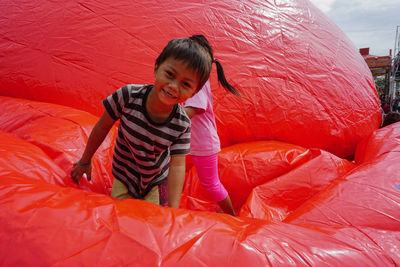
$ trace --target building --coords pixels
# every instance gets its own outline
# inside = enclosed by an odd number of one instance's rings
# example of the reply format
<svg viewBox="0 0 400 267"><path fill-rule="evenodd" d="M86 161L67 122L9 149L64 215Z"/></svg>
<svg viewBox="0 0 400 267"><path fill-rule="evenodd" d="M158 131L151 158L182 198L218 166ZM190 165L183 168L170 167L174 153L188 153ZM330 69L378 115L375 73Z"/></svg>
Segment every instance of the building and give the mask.
<svg viewBox="0 0 400 267"><path fill-rule="evenodd" d="M384 76L385 78L385 83L384 88L379 88L382 89L385 95L389 95L390 87L390 80L392 68L392 60L390 55L388 56L380 56L370 55L369 52L369 48L363 48L359 49L360 53L363 57L367 64L371 72L374 77L374 79L379 76Z"/></svg>

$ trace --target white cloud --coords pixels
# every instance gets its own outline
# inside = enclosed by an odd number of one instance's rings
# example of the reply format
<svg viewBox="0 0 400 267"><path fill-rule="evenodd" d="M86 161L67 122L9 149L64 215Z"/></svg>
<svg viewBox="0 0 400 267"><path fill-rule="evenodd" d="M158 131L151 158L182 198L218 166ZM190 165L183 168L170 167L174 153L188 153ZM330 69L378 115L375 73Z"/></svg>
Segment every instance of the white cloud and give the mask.
<svg viewBox="0 0 400 267"><path fill-rule="evenodd" d="M366 47L370 47L370 53L377 55L389 55L389 49L393 49L395 41L396 27L400 25L400 0L382 0L378 1L374 0L311 0L312 3L318 7L340 27L348 36L358 48Z"/></svg>
<svg viewBox="0 0 400 267"><path fill-rule="evenodd" d="M398 6L399 2L398 0L382 0L378 1L374 0L354 0L350 1L347 1L353 4L357 9L366 10L382 10L387 9L393 6Z"/></svg>
<svg viewBox="0 0 400 267"><path fill-rule="evenodd" d="M331 7L335 0L312 0L311 2L320 9L324 12L326 13L330 11Z"/></svg>
<svg viewBox="0 0 400 267"><path fill-rule="evenodd" d="M326 13L330 11L331 11L332 7L335 2L340 2L345 3L345 5L347 11L350 7L350 10L376 10L374 9L382 10L390 8L393 6L398 6L399 2L399 0L379 0L381 1L373 0L350 0L346 1L328 0L310 0L313 4Z"/></svg>

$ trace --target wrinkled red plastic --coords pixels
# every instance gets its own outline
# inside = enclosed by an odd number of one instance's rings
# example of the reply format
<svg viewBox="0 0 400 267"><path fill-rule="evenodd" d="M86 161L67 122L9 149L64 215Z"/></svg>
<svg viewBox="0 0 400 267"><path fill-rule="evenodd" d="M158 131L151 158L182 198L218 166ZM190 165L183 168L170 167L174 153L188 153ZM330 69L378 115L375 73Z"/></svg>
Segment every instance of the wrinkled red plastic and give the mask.
<svg viewBox="0 0 400 267"><path fill-rule="evenodd" d="M274 141L258 141L260 142L245 143L224 148L219 154L219 172L222 182L228 191L233 203L234 208L238 212L254 188L284 174L309 161L314 157L313 152L302 147ZM184 192L182 202L183 207L196 210L219 210L218 206L203 188L197 176L196 168L191 168L186 178Z"/></svg>
<svg viewBox="0 0 400 267"><path fill-rule="evenodd" d="M400 122L378 130L381 114L372 76L358 51L337 27L308 1L219 1L210 3L190 1L115 1L15 2L7 0L0 2L0 95L0 266L199 266L383 266L400 265ZM200 185L194 168L188 170L180 209L165 208L139 200L116 200L109 196L112 183L111 162L116 129L113 129L94 157L92 181L74 184L68 174L72 166L81 155L91 129L102 112L101 99L125 83L152 83L154 59L169 39L195 33L205 33L215 49L215 55L223 64L228 77L243 93L243 98L236 98L218 87L213 71L212 82L218 130L223 146L219 156L219 174L232 199L238 218L216 213L219 209ZM354 155L355 162L342 158Z"/></svg>
<svg viewBox="0 0 400 267"><path fill-rule="evenodd" d="M353 154L357 143L380 125L381 111L372 75L362 56L343 32L319 10L307 1L238 1L228 0L199 2L195 1L130 1L126 0L84 1L36 1L17 4L9 0L3 0L0 4L0 36L0 94L65 105L87 111L99 117L102 113L101 100L122 85L129 83L154 83L153 72L155 59L170 39L200 33L205 34L215 49L215 56L223 65L228 78L243 94L242 99L231 95L218 86L214 65L211 80L214 95L216 119L219 135L223 146L260 140L277 140L306 147L317 147L343 157Z"/></svg>
<svg viewBox="0 0 400 267"><path fill-rule="evenodd" d="M0 96L1 109L0 122L0 130L9 133L26 141L48 157L52 162L56 166L64 171L63 175L59 177L63 181L58 185L76 187L84 190L107 194L111 192L112 183L113 177L111 173L111 164L114 141L116 137L116 129L113 127L108 136L97 151L92 164L92 180L90 184L85 179L81 179L79 186L75 185L69 176L69 172L72 168L72 163L77 162L82 154L89 135L93 125L97 122L98 118L90 114L67 107L53 104L36 102L13 98ZM18 161L10 160L19 167L25 173L24 161L22 159ZM47 175L39 172L38 179L43 175L42 179L48 182ZM18 149L19 153L23 154L24 149ZM42 165L39 161L38 166ZM13 154L10 150L8 153Z"/></svg>
<svg viewBox="0 0 400 267"><path fill-rule="evenodd" d="M59 129L65 129L65 135L73 138L58 144L57 149L67 157L69 151L75 151L78 142L83 148L85 131L74 129L75 125L93 122L93 117L85 113L55 105L2 97L1 102L7 110L21 110L22 114L5 112L0 115L0 121L10 133L0 130L0 199L1 205L0 226L0 251L10 251L0 254L0 260L5 266L28 265L88 265L99 264L106 266L142 264L148 266L204 265L241 266L247 264L252 266L323 265L373 265L378 266L396 264L400 262L398 245L400 216L399 211L400 196L398 186L400 166L396 164L399 156L398 144L391 142L392 146L378 147L384 143L380 135L375 135L359 145L367 144L384 153L363 164L355 165L326 152L273 141L258 142L238 145L223 150L220 155L220 174L237 208L249 192L248 188L253 188L238 218L216 213L165 208L138 200L116 200L103 193L96 185L96 173L93 178L93 187L82 190L66 176L65 166L56 164L57 158L41 149L62 137L48 134L47 138L32 138L36 130L42 131L42 120L49 120L53 128L47 128L48 133L54 132L60 134ZM378 130L389 133L396 140L400 139L400 123ZM270 197L261 201L253 196L261 194ZM105 142L103 152L112 147L111 142ZM198 196L199 191L193 190L190 197L194 198ZM195 178L192 169L188 177L188 182ZM24 116L31 118L23 123L18 118ZM11 122L12 117L16 118L14 126Z"/></svg>

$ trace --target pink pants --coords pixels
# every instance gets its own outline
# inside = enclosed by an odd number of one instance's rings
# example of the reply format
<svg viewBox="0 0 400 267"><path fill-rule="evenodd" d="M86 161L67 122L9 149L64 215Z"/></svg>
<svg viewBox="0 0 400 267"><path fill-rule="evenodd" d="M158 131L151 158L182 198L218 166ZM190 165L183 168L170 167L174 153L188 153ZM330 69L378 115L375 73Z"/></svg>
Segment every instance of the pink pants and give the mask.
<svg viewBox="0 0 400 267"><path fill-rule="evenodd" d="M211 195L215 201L219 202L225 199L228 195L227 191L221 183L219 179L218 172L218 153L208 156L197 156L191 155L193 163L196 168L198 175L200 181L203 186Z"/></svg>

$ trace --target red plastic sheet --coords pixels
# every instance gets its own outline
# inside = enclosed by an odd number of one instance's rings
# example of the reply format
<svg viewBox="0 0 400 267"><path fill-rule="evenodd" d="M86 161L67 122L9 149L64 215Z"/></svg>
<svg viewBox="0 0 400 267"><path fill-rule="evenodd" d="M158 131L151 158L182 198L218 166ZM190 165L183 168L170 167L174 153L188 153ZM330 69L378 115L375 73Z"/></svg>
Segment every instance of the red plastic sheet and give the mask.
<svg viewBox="0 0 400 267"><path fill-rule="evenodd" d="M247 199L246 204L242 206L240 215L249 217L262 219L273 222L282 221L290 214L297 209L304 203L316 195L324 190L337 180L341 180L344 175L354 168L354 165L346 160L338 158L331 154L317 150L311 150L312 158L308 161L297 168L286 173L253 189L251 194Z"/></svg>
<svg viewBox="0 0 400 267"><path fill-rule="evenodd" d="M400 123L377 130L381 117L379 103L370 71L356 49L342 31L308 1L219 1L211 3L188 1L114 1L18 2L7 0L0 2L0 65L0 255L0 265L5 266L246 266L400 266L400 154ZM100 100L122 85L128 83L152 83L154 59L169 39L196 33L205 33L214 47L216 57L223 63L227 76L243 94L242 99L229 95L217 85L214 71L211 78L218 129L223 148L219 156L219 175L230 194L239 218L217 213L218 207L201 188L194 168L188 170L180 209L165 208L138 200L115 200L108 195L112 184L111 163L116 130L112 131L94 157L92 181L74 185L69 176L71 166L81 155L92 127L103 110ZM355 162L343 158L354 154Z"/></svg>
<svg viewBox="0 0 400 267"><path fill-rule="evenodd" d="M129 83L153 83L154 61L169 39L201 33L206 35L214 48L216 57L223 65L228 78L244 95L240 99L226 93L216 82L216 73L213 69L211 83L215 97L215 110L219 136L224 147L238 143L262 140L276 140L307 147L317 147L343 157L353 154L357 143L380 126L381 110L372 75L361 55L344 33L321 12L308 1L238 1L228 0L199 2L195 1L130 1L126 0L86 1L53 1L17 2L10 0L3 0L0 4L0 36L0 95L19 97L70 106L100 116L103 111L100 104L102 99L122 85Z"/></svg>
<svg viewBox="0 0 400 267"><path fill-rule="evenodd" d="M69 173L72 167L72 163L78 161L84 149L91 130L98 118L87 113L63 106L52 104L36 102L26 100L0 96L1 109L0 120L0 130L10 133L28 142L29 145L34 147L46 155L58 169L62 169L65 173L60 176L64 182L60 185L78 187L84 190L108 194L111 192L113 177L111 173L111 164L114 141L116 137L116 129L113 128L106 139L97 151L93 160L92 179L91 183L87 182L86 179L82 179L79 186L74 185L71 180ZM25 173L24 161L22 158L16 162L10 159L17 166ZM22 156L25 150L21 149L16 151ZM39 173L45 180L48 174ZM39 162L37 166L48 169ZM4 141L7 142L8 138L4 137ZM8 153L12 154L12 150Z"/></svg>
<svg viewBox="0 0 400 267"><path fill-rule="evenodd" d="M72 184L65 166L52 154L42 150L64 130L64 136L70 135L75 142L64 142L62 149L57 142L51 151L59 150L67 156L70 151L78 155L82 152L71 147L84 147L85 139L76 137L77 132L85 136L84 128L93 117L86 113L55 105L2 97L3 109L23 112L5 112L0 115L0 124L10 132L0 131L0 236L0 251L9 251L0 255L0 261L4 266L83 265L87 266L98 265L108 266L123 265L174 266L179 265L202 266L240 266L247 264L252 266L325 265L394 265L400 263L398 246L400 213L399 184L398 144L394 141L400 138L400 123L378 130L392 135L391 147L379 137L387 135L373 135L367 140L360 143L360 152L364 144L383 153L363 164L357 165L326 152L273 141L258 142L238 145L222 150L220 157L220 175L241 215L236 218L222 214L215 213L210 200L194 187L185 197L204 200L204 205L193 207L202 211L165 208L139 200L115 200L99 189L95 176L90 184L78 186ZM41 131L43 120L49 120L46 138L32 138L36 130ZM187 178L188 184L196 180L193 168ZM111 142L105 142L103 152L112 148ZM20 123L23 116L31 119Z"/></svg>
<svg viewBox="0 0 400 267"><path fill-rule="evenodd" d="M275 141L258 141L260 142L245 143L224 148L219 154L219 173L222 184L223 183L232 199L234 208L238 213L252 191L257 187L265 184L269 185L268 181L276 181L276 178L292 172L294 177L290 178L290 182L292 186L299 181L297 176L306 177L308 176L300 172L300 167L310 171L313 169L309 167L314 162L315 166L321 166L326 163L330 164L334 155L326 154L327 162L320 161L314 158L320 157L324 158L319 151L308 150L302 147ZM182 206L186 208L198 210L219 210L218 206L203 188L197 176L196 168L191 168L186 179L182 202ZM332 172L332 177L336 177L340 164L331 164L328 172ZM349 167L344 170L351 169L352 164L344 160L339 161L344 165ZM307 187L312 187L315 192L317 189L316 184L309 183ZM308 177L304 184L311 182Z"/></svg>
<svg viewBox="0 0 400 267"><path fill-rule="evenodd" d="M91 266L95 265L110 266L122 265L133 266L141 265L146 266L245 266L277 266L326 265L349 266L354 265L373 266L392 265L394 261L380 245L386 241L377 243L355 227L301 226L286 224L270 224L260 220L241 218L234 219L224 215L186 211L177 209L162 208L139 200L116 201L109 197L76 189L35 182L28 177L1 174L0 179L1 204L2 210L0 221L1 225L0 232L2 237L0 247L3 252L0 259L3 266L47 266L51 265L66 266ZM379 234L378 230L370 228L369 232Z"/></svg>

